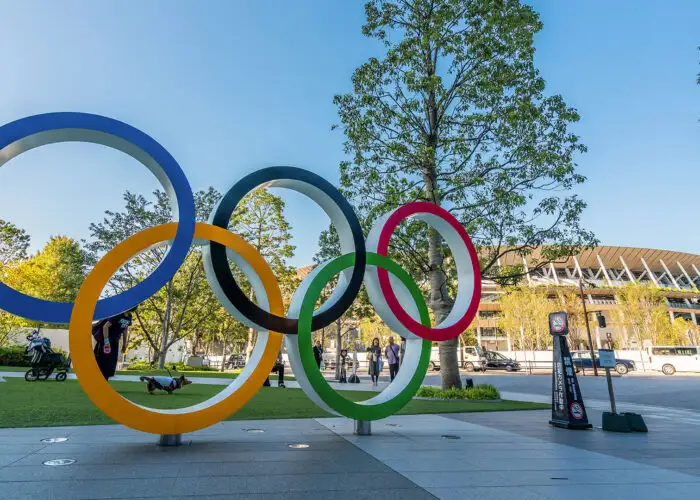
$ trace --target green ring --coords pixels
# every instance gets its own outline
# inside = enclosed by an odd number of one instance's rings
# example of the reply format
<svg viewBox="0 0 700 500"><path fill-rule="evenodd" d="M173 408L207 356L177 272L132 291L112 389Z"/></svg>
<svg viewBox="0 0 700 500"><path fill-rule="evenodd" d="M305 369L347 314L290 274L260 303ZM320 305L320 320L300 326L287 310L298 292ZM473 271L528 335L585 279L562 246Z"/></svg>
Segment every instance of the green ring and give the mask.
<svg viewBox="0 0 700 500"><path fill-rule="evenodd" d="M376 405L369 405L348 400L332 388L322 375L315 361L312 348L311 323L315 306L325 286L339 272L354 266L355 253L349 253L335 259L326 264L310 284L305 295L300 309L298 327L298 344L301 361L309 382L320 398L331 408L345 417L366 421L381 419L393 415L408 403L419 388L429 365L432 346L432 341L423 340L419 362L415 372L406 387L390 400ZM419 288L409 274L396 263L387 257L375 253L367 252L367 264L384 268L398 278L407 287L417 306L422 324L430 327L429 312Z"/></svg>

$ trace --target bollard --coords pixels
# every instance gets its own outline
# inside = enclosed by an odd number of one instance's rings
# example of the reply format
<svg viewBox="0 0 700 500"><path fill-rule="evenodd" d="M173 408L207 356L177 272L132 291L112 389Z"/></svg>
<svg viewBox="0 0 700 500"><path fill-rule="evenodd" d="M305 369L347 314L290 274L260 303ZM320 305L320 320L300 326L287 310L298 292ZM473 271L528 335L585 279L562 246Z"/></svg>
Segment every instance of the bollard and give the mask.
<svg viewBox="0 0 700 500"><path fill-rule="evenodd" d="M371 435L371 421L366 421L354 420L354 435L360 435L367 436Z"/></svg>
<svg viewBox="0 0 700 500"><path fill-rule="evenodd" d="M181 444L181 440L182 434L164 434L160 435L158 445L163 447L180 446Z"/></svg>

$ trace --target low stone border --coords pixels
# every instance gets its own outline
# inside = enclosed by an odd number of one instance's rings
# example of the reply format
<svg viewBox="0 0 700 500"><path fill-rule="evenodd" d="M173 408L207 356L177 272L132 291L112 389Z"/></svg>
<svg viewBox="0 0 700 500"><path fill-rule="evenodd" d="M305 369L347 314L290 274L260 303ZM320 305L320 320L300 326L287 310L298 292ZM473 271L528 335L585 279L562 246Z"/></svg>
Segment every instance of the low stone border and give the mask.
<svg viewBox="0 0 700 500"><path fill-rule="evenodd" d="M415 400L436 401L451 401L458 402L481 403L495 403L502 402L502 399L480 400L467 399L443 398L439 398L421 397L415 396L411 399Z"/></svg>

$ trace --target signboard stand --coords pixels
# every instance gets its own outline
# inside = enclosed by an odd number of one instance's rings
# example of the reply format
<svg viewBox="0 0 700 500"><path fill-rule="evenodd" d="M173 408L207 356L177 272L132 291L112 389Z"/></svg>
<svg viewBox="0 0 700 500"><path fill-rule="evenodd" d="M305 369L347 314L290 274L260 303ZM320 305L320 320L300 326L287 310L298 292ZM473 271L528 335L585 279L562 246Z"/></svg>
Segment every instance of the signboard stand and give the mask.
<svg viewBox="0 0 700 500"><path fill-rule="evenodd" d="M553 340L552 402L552 417L549 423L554 426L569 429L589 429L593 427L588 421L583 399L576 376L566 337L568 333L568 320L565 312L557 312L549 314L549 325Z"/></svg>
<svg viewBox="0 0 700 500"><path fill-rule="evenodd" d="M603 412L602 419L602 427L604 431L619 432L649 432L641 415L632 413L626 413L618 414L617 412L610 368L615 368L616 362L613 349L599 349L599 358L601 367L605 368L607 384L610 400L611 408L611 412Z"/></svg>

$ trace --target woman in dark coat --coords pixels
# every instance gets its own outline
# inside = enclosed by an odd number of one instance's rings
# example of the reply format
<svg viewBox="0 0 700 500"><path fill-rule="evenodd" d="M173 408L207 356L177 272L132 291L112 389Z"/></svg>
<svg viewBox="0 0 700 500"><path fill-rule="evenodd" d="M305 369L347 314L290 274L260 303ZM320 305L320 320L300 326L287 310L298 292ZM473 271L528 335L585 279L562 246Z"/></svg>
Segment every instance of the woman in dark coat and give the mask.
<svg viewBox="0 0 700 500"><path fill-rule="evenodd" d="M368 349L369 373L371 377L373 385L376 386L378 385L378 378L381 371L382 363L381 357L382 355L379 338L374 338L372 344Z"/></svg>
<svg viewBox="0 0 700 500"><path fill-rule="evenodd" d="M323 349L320 341L316 341L316 342L313 348L313 352L316 363L320 370L322 360L323 358Z"/></svg>
<svg viewBox="0 0 700 500"><path fill-rule="evenodd" d="M119 342L122 341L121 351L126 352L128 329L132 322L132 310L119 314L113 317L102 320L93 326L93 335L96 341L94 349L97 363L103 376L107 380L115 375L119 354Z"/></svg>

